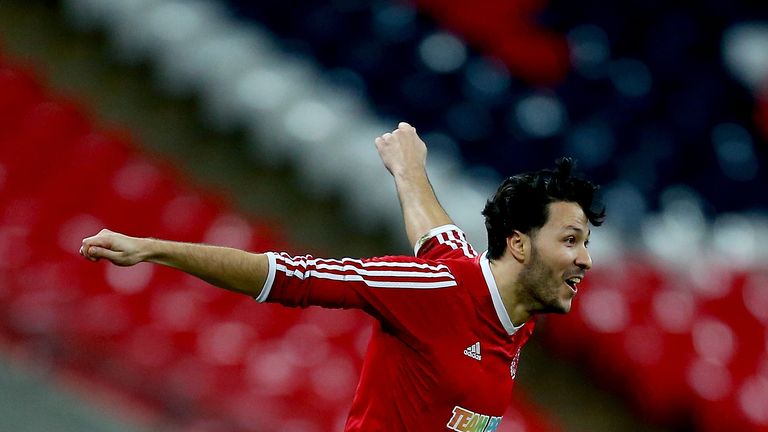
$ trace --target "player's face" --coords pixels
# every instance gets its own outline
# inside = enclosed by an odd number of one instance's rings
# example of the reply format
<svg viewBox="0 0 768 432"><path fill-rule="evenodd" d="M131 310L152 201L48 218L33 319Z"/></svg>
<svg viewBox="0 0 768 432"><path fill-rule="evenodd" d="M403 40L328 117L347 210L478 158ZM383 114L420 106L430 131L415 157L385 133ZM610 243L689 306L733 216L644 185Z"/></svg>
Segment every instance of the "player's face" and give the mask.
<svg viewBox="0 0 768 432"><path fill-rule="evenodd" d="M589 236L588 220L580 206L572 202L554 202L549 204L549 219L532 237L532 256L521 274L521 281L530 291L531 296L540 306L539 312L567 313L571 307L571 303L577 291L577 286L592 265L592 261L587 248Z"/></svg>

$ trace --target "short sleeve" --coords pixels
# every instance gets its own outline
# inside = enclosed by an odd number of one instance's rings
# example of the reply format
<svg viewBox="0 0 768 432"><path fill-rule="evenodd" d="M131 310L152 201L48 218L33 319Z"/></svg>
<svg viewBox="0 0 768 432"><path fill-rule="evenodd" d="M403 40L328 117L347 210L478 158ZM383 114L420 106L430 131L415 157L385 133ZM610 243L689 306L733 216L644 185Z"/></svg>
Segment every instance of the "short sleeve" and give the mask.
<svg viewBox="0 0 768 432"><path fill-rule="evenodd" d="M414 248L414 255L420 258L429 259L470 258L474 258L478 256L477 252L473 248L467 241L465 233L455 225L444 225L432 229L418 240Z"/></svg>

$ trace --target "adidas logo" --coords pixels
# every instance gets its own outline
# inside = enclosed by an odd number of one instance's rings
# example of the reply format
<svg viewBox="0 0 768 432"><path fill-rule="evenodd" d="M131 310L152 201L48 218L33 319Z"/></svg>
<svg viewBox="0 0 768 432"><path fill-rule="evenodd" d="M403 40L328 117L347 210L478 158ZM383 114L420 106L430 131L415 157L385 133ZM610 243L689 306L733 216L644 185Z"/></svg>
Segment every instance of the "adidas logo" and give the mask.
<svg viewBox="0 0 768 432"><path fill-rule="evenodd" d="M466 355L476 360L481 360L482 358L480 350L480 342L477 342L472 345L468 347L464 350L464 355Z"/></svg>

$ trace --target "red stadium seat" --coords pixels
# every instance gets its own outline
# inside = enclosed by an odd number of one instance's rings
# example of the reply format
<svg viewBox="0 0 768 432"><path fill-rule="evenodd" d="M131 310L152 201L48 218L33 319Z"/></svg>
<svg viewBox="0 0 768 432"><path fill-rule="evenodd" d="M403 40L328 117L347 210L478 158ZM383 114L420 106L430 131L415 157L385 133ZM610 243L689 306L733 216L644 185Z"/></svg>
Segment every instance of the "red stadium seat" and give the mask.
<svg viewBox="0 0 768 432"><path fill-rule="evenodd" d="M160 222L158 237L191 242L199 242L203 240L205 233L218 215L222 206L213 201L191 191L185 191L181 189L177 195L172 197L158 210Z"/></svg>
<svg viewBox="0 0 768 432"><path fill-rule="evenodd" d="M446 1L420 0L416 2L421 9L427 10L448 28L452 29L494 56L499 58L508 65L512 74L534 83L550 85L561 81L565 76L569 67L567 47L563 37L559 35L551 34L537 26L534 14L545 5L541 2L510 2L502 0L483 0L470 9L461 1Z"/></svg>
<svg viewBox="0 0 768 432"><path fill-rule="evenodd" d="M755 123L762 134L764 139L768 139L768 90L764 90L758 99L755 110L754 117Z"/></svg>
<svg viewBox="0 0 768 432"><path fill-rule="evenodd" d="M61 169L60 162L65 160L71 141L87 133L90 126L87 120L77 108L70 103L60 102L45 102L37 105L21 120L19 128L0 142L0 159L6 169L4 190L0 200L6 199L10 196L21 196L33 193L47 182L47 174Z"/></svg>
<svg viewBox="0 0 768 432"><path fill-rule="evenodd" d="M45 347L56 352L56 368L103 382L152 407L167 408L189 430L252 430L255 424L268 430L328 431L342 428L360 368L363 349L370 336L370 319L352 311L295 310L273 305L257 305L246 297L216 289L199 280L167 268L143 264L128 268L89 262L77 254L81 239L104 227L140 236L160 236L183 241L200 241L258 251L288 249L275 222L246 220L223 200L195 190L170 165L137 154L127 133L95 131L86 112L72 101L47 97L34 75L21 68L0 67L0 332L18 343ZM532 432L553 430L535 417L516 409L513 424Z"/></svg>
<svg viewBox="0 0 768 432"><path fill-rule="evenodd" d="M34 75L28 70L20 68L13 68L7 65L0 66L0 142L4 142L5 138L11 133L19 127L21 119L35 106L43 101L43 91Z"/></svg>

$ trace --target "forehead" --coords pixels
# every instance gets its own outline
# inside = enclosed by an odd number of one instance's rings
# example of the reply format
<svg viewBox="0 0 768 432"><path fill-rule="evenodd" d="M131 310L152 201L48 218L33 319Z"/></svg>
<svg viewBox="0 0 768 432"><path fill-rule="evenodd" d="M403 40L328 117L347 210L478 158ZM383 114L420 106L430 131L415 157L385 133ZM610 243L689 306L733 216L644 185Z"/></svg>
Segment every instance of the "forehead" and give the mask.
<svg viewBox="0 0 768 432"><path fill-rule="evenodd" d="M549 216L543 228L557 230L576 229L580 229L589 234L588 225L588 220L584 212L579 204L574 202L553 202L548 205L549 212Z"/></svg>

